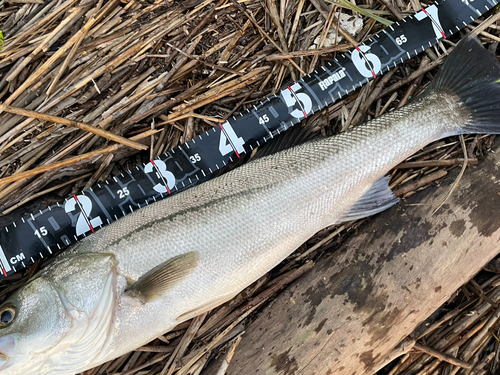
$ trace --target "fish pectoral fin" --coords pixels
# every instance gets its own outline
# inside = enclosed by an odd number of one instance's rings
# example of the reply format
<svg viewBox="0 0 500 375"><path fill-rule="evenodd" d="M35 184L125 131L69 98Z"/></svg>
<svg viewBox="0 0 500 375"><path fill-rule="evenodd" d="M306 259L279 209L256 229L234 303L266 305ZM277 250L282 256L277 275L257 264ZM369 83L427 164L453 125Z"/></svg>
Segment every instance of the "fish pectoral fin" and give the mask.
<svg viewBox="0 0 500 375"><path fill-rule="evenodd" d="M199 253L193 251L172 258L160 264L149 271L128 287L125 292L129 296L137 298L142 302L147 303L153 301L163 295L172 288L180 283L196 269L199 263Z"/></svg>
<svg viewBox="0 0 500 375"><path fill-rule="evenodd" d="M370 216L383 211L387 209L398 202L399 198L394 195L389 186L389 176L384 176L372 184L368 190L365 193L343 217L338 222L344 222L359 219Z"/></svg>
<svg viewBox="0 0 500 375"><path fill-rule="evenodd" d="M179 323L185 321L209 311L226 302L234 298L238 293L234 293L219 297L215 299L192 310L186 312L177 317L177 320Z"/></svg>

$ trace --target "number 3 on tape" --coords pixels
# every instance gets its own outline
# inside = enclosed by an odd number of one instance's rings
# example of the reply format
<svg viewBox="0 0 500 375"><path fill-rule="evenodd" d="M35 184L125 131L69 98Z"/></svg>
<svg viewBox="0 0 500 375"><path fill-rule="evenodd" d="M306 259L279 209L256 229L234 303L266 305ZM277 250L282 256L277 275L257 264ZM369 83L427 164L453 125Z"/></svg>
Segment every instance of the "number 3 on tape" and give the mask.
<svg viewBox="0 0 500 375"><path fill-rule="evenodd" d="M171 193L171 189L175 186L175 181L176 181L175 177L173 173L167 170L166 164L161 160L156 160L155 162L151 161L145 165L144 170L145 173L152 173L154 170L157 174L157 177L160 178L163 183L156 184L153 188L156 192L162 193Z"/></svg>

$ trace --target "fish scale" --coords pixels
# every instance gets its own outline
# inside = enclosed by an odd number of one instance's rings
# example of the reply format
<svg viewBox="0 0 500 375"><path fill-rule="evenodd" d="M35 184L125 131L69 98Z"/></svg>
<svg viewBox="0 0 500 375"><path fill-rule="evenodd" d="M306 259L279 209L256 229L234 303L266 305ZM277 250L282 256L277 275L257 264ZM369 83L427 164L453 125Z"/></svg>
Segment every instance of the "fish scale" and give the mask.
<svg viewBox="0 0 500 375"><path fill-rule="evenodd" d="M121 218L150 204L178 193L206 180L221 168L273 138L308 116L327 107L372 80L463 28L475 19L497 5L497 0L441 0L385 29L347 53L343 54L294 83L282 88L277 94L267 97L258 104L201 135L145 164L134 168L69 198L64 202L30 214L0 230L0 274L4 277L24 269L38 260L51 257L55 252L68 246Z"/></svg>

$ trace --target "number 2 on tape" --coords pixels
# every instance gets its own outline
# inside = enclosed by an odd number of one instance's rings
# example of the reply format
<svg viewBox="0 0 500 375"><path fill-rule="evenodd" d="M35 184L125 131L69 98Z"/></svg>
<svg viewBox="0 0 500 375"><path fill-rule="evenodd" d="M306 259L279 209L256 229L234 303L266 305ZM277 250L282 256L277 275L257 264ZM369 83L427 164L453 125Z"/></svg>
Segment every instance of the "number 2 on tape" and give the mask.
<svg viewBox="0 0 500 375"><path fill-rule="evenodd" d="M83 195L79 195L75 197L78 199L70 199L66 202L65 207L66 214L75 211L79 201L83 212L78 214L78 218L76 224L76 235L78 236L90 231L91 231L91 228L87 219L91 214L92 210L92 201L87 196ZM93 227L97 227L102 225L103 223L100 217L98 216L90 220L90 225Z"/></svg>

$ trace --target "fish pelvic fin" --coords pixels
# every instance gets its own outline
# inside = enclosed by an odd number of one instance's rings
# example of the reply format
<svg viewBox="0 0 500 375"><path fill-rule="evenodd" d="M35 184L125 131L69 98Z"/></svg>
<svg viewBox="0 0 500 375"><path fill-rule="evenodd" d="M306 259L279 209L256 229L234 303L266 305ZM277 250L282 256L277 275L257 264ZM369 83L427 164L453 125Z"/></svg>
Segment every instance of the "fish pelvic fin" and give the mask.
<svg viewBox="0 0 500 375"><path fill-rule="evenodd" d="M464 38L450 54L435 78L421 96L425 96L433 92L444 89L451 91L458 97L461 103L461 107L467 110L470 117L466 123L445 136L452 135L475 133L486 134L500 134L500 63L492 52L484 48L477 37L469 34Z"/></svg>
<svg viewBox="0 0 500 375"><path fill-rule="evenodd" d="M399 200L393 193L389 186L389 176L384 176L372 184L364 194L344 216L338 222L345 222L364 218L376 214L385 210L397 203Z"/></svg>
<svg viewBox="0 0 500 375"><path fill-rule="evenodd" d="M126 289L125 293L131 297L137 298L143 303L147 303L156 300L181 282L193 272L199 266L199 253L193 251L172 258L160 264L146 273Z"/></svg>

